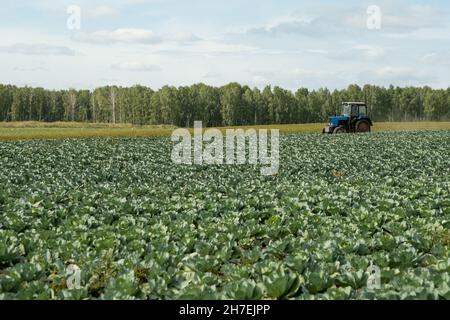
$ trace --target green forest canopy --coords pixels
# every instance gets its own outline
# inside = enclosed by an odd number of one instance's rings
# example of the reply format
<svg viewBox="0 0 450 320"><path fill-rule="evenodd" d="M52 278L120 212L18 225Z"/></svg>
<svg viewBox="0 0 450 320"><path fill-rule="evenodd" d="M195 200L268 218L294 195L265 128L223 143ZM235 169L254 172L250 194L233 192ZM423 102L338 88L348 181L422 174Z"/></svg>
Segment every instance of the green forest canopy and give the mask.
<svg viewBox="0 0 450 320"><path fill-rule="evenodd" d="M234 83L230 83L222 87L214 87L203 84L181 87L166 86L156 91L144 86L123 87L109 86L98 88L93 91L85 90L47 90L42 88L20 87L9 85L0 85L0 121L71 121L86 122L147 124L151 125L164 124L191 127L195 120L203 121L204 126L312 123L323 122L331 115L339 114L342 101L364 101L368 104L371 117L377 121L449 120L450 116L450 89L433 89L429 87L383 87L366 85L362 88L357 85L350 85L347 89L331 91L325 88L311 91L303 87L294 92L277 87L268 86L262 90Z"/></svg>

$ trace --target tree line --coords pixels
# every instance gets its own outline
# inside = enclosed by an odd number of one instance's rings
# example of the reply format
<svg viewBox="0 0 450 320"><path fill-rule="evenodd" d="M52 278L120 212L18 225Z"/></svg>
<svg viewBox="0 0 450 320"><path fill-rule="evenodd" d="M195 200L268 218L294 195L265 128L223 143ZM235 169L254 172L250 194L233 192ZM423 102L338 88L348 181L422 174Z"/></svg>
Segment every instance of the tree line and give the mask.
<svg viewBox="0 0 450 320"><path fill-rule="evenodd" d="M68 121L102 123L128 123L140 125L168 124L183 127L192 127L194 121L201 120L207 126L285 124L325 122L330 115L340 114L340 106L343 101L363 101L367 103L371 117L376 121L450 120L450 89L433 89L429 87L383 87L371 85L360 86L351 85L345 89L331 91L325 88L314 90L300 88L294 92L277 87L267 86L262 90L235 83L231 83L221 87L214 87L203 84L180 87L166 86L156 91L144 86L137 85L132 87L106 86L92 90L47 90L42 88L20 87L9 85L0 85L0 121Z"/></svg>

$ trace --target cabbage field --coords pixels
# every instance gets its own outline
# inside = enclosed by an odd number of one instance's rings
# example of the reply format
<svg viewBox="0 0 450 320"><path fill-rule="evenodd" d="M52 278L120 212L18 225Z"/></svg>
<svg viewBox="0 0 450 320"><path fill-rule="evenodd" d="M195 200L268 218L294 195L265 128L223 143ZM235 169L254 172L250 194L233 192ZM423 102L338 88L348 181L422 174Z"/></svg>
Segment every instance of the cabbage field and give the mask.
<svg viewBox="0 0 450 320"><path fill-rule="evenodd" d="M261 176L258 166L183 166L172 164L170 157L172 144L169 138L44 140L0 143L0 299L371 299L450 299L450 131L430 131L328 136L310 134L281 136L280 170L277 176ZM81 271L80 285L69 290L67 268L70 264L78 266ZM371 264L379 267L381 285L377 288L368 287L368 268Z"/></svg>

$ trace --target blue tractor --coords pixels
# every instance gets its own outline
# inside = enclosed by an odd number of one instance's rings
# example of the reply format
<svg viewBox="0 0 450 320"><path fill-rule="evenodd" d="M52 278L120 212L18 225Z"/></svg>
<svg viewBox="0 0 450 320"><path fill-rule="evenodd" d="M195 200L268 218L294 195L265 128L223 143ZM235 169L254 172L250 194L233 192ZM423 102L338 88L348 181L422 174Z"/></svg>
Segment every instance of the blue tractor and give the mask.
<svg viewBox="0 0 450 320"><path fill-rule="evenodd" d="M337 116L329 117L329 122L328 127L323 129L323 133L329 134L352 133L361 133L370 132L373 125L373 123L367 113L367 107L365 103L361 102L343 102L342 105L342 116Z"/></svg>

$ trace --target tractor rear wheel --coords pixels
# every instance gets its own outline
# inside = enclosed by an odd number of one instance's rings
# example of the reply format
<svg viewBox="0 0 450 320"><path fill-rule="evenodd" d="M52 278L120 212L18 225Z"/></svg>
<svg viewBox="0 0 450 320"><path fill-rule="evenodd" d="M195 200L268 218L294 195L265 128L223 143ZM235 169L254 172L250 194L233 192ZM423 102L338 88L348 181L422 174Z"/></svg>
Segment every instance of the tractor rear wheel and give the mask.
<svg viewBox="0 0 450 320"><path fill-rule="evenodd" d="M333 134L340 134L345 133L347 132L345 128L341 126L337 127L336 127L333 132Z"/></svg>
<svg viewBox="0 0 450 320"><path fill-rule="evenodd" d="M364 133L369 132L371 131L370 124L366 121L358 121L355 126L357 134L358 133Z"/></svg>

